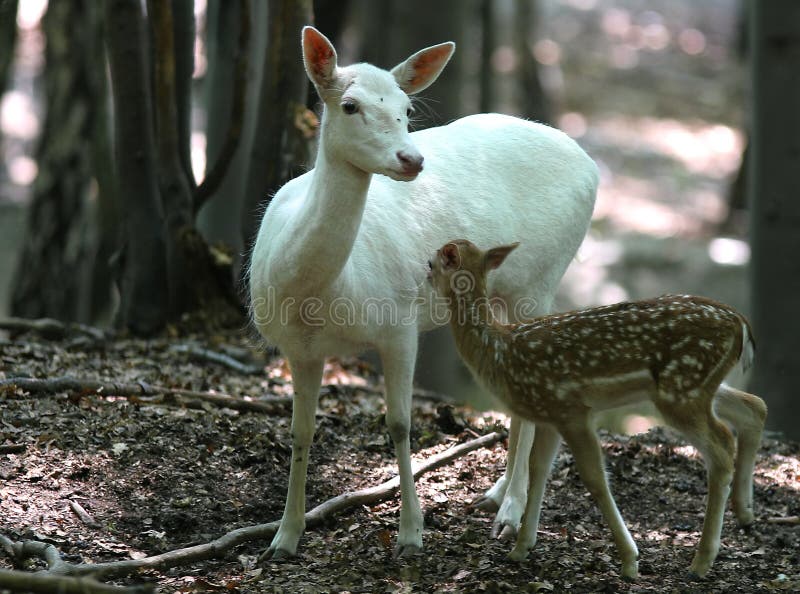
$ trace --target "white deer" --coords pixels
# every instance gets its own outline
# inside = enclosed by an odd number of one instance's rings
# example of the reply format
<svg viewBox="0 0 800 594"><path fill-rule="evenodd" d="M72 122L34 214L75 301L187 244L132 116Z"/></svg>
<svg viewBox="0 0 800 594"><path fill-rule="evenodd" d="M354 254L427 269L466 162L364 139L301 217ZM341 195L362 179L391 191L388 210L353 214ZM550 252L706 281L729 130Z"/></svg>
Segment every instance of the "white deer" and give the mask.
<svg viewBox="0 0 800 594"><path fill-rule="evenodd" d="M292 419L292 455L286 504L280 527L265 555L277 557L294 555L304 528L305 490L309 450L315 430L315 413L325 357L376 349L382 360L386 389L386 423L396 451L401 488L401 507L396 554L410 554L422 550L423 519L412 476L409 438L412 385L419 332L447 323L436 316L431 288L425 281L425 263L432 251L453 236L469 235L487 246L525 237L526 245L493 280L489 291L508 305L508 318L520 317L516 305L537 303L537 314L550 312L556 287L586 233L594 203L599 174L593 161L565 134L546 126L499 114L472 115L445 126L408 134L408 125L413 109L409 96L432 84L453 54L453 42L422 49L388 72L364 63L339 68L334 47L318 30L306 26L301 36L305 69L324 104L315 168L282 186L266 210L253 251L249 274L253 319L261 334L286 356L292 373L295 396ZM512 425L508 470L486 497L500 504L508 488L516 448L526 462L517 465L516 498L506 506L508 524L516 528L524 510L532 426L524 431L517 420Z"/></svg>
<svg viewBox="0 0 800 594"><path fill-rule="evenodd" d="M652 402L668 424L682 432L701 453L707 465L708 495L702 534L690 571L698 577L705 576L718 553L725 505L732 479L735 516L743 526L752 522L752 475L766 415L766 404L758 397L720 384L738 362L746 370L753 360L754 344L748 321L731 307L697 296L669 295L649 300L623 303L538 318L519 324L504 324L495 319L488 304L487 274L500 266L519 243L482 251L467 239L445 243L431 263L430 279L440 296L447 299L451 311L450 322L458 350L476 378L515 413L536 424L536 439L531 460L531 494L511 559L523 560L535 543L541 508L541 491L562 437L571 450L579 475L598 505L611 531L622 562L622 577L636 579L638 550L613 500L603 468L602 453L592 422L598 411L637 402ZM735 439L720 417L736 429Z"/></svg>

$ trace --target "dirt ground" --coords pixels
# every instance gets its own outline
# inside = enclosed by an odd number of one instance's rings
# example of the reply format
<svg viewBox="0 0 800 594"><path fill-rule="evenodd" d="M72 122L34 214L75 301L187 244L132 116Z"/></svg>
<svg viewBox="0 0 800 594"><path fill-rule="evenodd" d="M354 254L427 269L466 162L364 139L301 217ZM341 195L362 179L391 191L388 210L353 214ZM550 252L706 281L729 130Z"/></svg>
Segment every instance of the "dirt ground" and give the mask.
<svg viewBox="0 0 800 594"><path fill-rule="evenodd" d="M726 513L721 552L707 579L691 583L686 576L703 521L705 471L693 448L670 432L658 429L632 437L602 436L614 495L640 550L640 577L634 584L619 580L617 555L598 511L576 476L568 449L561 449L547 491L537 547L525 564L507 560L510 543L489 538L492 518L469 507L500 475L504 466L504 444L478 450L424 476L417 484L425 515L425 555L396 561L392 556L400 498L342 514L304 536L297 558L282 562L256 563L267 542L243 544L223 559L132 576L118 583L154 582L161 591L307 592L751 592L800 590L800 526L769 521L800 514L800 444L765 439L755 474L755 525L745 531ZM33 539L56 545L65 560L74 563L133 559L207 541L237 527L277 520L282 512L290 457L289 409L272 415L238 412L226 408L144 404L139 400L81 391L41 395L5 388L0 397L0 533L14 541ZM241 397L284 396L291 393L290 376L278 358L256 374L244 374L176 352L170 347L192 341L185 338L89 342L81 340L50 341L26 334L0 342L2 377L25 376L48 378L66 375L120 382L140 382L196 390L213 390ZM308 508L333 496L388 480L395 472L394 452L384 426L384 404L375 387L380 381L364 364L333 362L326 371L308 482ZM448 407L427 397L415 401L412 446L416 460L501 427L504 416ZM241 355L247 353L247 341L238 334L208 338L203 347ZM69 505L77 501L96 521L96 528L82 522ZM10 561L0 555L0 567L11 568Z"/></svg>

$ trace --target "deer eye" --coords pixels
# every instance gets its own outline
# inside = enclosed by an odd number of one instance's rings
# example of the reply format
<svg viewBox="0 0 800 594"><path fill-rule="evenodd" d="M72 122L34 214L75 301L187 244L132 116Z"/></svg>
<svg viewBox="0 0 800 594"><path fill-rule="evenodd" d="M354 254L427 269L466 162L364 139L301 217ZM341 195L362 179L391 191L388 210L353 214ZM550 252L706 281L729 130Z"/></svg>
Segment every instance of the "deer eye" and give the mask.
<svg viewBox="0 0 800 594"><path fill-rule="evenodd" d="M409 107L406 112L407 117L411 117L413 113L413 109Z"/></svg>
<svg viewBox="0 0 800 594"><path fill-rule="evenodd" d="M354 114L358 112L358 105L351 101L346 101L341 104L344 113L350 115Z"/></svg>

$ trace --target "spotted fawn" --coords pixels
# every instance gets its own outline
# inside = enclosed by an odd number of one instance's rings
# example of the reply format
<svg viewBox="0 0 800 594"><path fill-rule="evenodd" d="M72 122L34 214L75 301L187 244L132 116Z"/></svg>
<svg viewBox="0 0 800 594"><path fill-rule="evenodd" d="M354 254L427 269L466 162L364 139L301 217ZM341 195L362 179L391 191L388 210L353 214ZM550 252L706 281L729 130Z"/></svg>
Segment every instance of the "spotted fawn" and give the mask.
<svg viewBox="0 0 800 594"><path fill-rule="evenodd" d="M429 278L439 296L447 299L451 325L460 355L478 380L516 415L536 423L536 433L531 460L527 508L510 558L523 561L535 544L544 486L562 437L570 448L581 479L597 503L611 531L622 562L622 577L632 579L638 576L638 550L616 506L604 473L602 451L592 423L595 412L650 399L668 424L681 432L701 453L707 466L708 497L701 539L690 569L694 576L705 577L718 552L725 505L731 481L734 512L741 525L752 523L752 476L767 409L762 399L721 383L738 362L746 370L753 360L754 342L748 321L729 306L698 296L672 295L541 317L525 323L505 324L494 318L487 296L487 273L499 267L518 244L497 247L484 252L465 239L446 243L429 263ZM736 439L720 418L736 430Z"/></svg>

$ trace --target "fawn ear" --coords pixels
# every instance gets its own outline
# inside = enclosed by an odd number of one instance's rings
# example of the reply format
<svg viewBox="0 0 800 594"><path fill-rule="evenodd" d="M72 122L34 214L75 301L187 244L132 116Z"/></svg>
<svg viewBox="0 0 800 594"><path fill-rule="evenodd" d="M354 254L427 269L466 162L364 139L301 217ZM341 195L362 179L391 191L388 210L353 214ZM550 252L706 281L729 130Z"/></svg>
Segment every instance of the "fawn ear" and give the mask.
<svg viewBox="0 0 800 594"><path fill-rule="evenodd" d="M429 47L419 51L403 62L394 67L391 71L401 89L408 95L417 93L425 89L437 79L455 51L455 45L452 41Z"/></svg>
<svg viewBox="0 0 800 594"><path fill-rule="evenodd" d="M335 49L331 42L320 32L312 26L305 26L302 31L302 47L304 66L309 78L320 92L329 89L333 84L336 77L337 57Z"/></svg>
<svg viewBox="0 0 800 594"><path fill-rule="evenodd" d="M510 253L519 246L519 241L508 245L496 247L487 251L484 257L485 266L486 270L492 270L498 268L505 260Z"/></svg>
<svg viewBox="0 0 800 594"><path fill-rule="evenodd" d="M460 267L460 256L458 248L455 243L448 243L441 248L440 253L440 257L442 264L445 269L454 269Z"/></svg>

